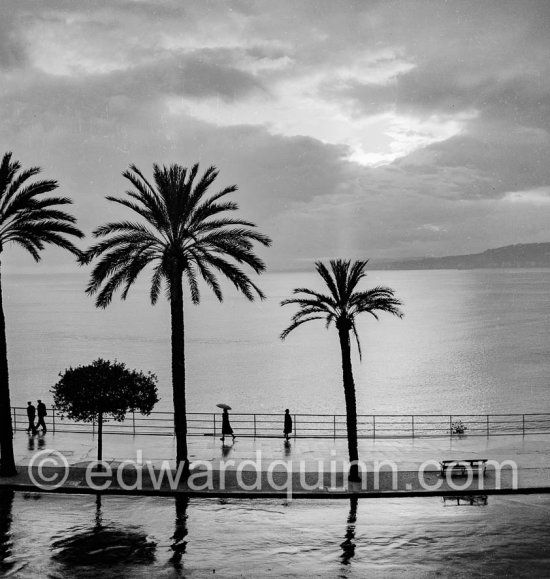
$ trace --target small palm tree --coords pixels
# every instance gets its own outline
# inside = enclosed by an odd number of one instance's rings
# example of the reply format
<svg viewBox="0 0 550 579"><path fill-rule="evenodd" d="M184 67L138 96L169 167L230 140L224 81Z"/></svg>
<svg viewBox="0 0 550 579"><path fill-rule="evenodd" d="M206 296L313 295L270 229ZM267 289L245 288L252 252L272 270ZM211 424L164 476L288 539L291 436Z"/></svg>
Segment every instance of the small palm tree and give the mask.
<svg viewBox="0 0 550 579"><path fill-rule="evenodd" d="M271 242L268 237L256 231L253 223L223 215L238 209L238 204L222 199L238 189L232 185L208 197L208 190L218 175L216 168L211 167L196 181L199 170L198 163L190 169L175 164L168 167L153 164L153 184L133 165L122 174L133 186L125 198L106 197L107 199L130 209L142 219L138 222L123 221L107 223L94 231L94 237L104 238L88 249L84 257L85 263L102 256L94 267L87 290L89 294L97 294L96 305L104 309L111 301L116 290L122 288L122 299L126 298L129 290L142 270L149 265L153 266L150 294L152 305L157 302L163 281L166 285L171 311L172 378L175 430L177 446L176 461L188 467L185 378L183 279L187 281L192 302L197 305L200 300L198 278L202 278L221 302L223 297L216 273L220 273L251 301L257 296L265 298L261 291L240 268L239 264L249 265L258 275L265 270L265 264L254 254L254 241L269 247Z"/></svg>
<svg viewBox="0 0 550 579"><path fill-rule="evenodd" d="M293 316L291 325L281 333L281 339L285 339L289 333L302 324L314 320L323 319L326 323L327 329L333 322L338 330L341 352L347 423L347 433L350 465L349 480L360 480L358 467L357 416L355 387L352 369L350 341L350 331L355 337L361 358L361 348L355 322L357 314L368 313L378 319L377 312L387 312L401 318L403 314L399 308L402 304L394 295L394 290L386 287L378 287L365 291L355 291L360 280L366 276L365 269L368 261L356 261L352 264L349 260L330 260L330 270L321 262L315 262L316 269L328 288L329 296L306 288L293 289L293 294L303 294L299 297L283 300L280 305L295 304L299 306L298 312Z"/></svg>
<svg viewBox="0 0 550 579"><path fill-rule="evenodd" d="M38 167L22 170L19 162L11 160L12 153L5 153L0 166L0 254L10 242L20 245L30 253L36 261L40 260L40 251L44 249L45 243L61 247L76 255L80 255L80 251L65 236L83 237L83 233L73 224L77 221L72 215L60 210L58 206L73 203L70 199L63 197L48 197L44 195L56 189L59 184L54 180L42 180L28 182L41 171ZM1 458L0 475L10 476L16 473L13 451L11 415L5 320L3 310L0 280L0 442Z"/></svg>

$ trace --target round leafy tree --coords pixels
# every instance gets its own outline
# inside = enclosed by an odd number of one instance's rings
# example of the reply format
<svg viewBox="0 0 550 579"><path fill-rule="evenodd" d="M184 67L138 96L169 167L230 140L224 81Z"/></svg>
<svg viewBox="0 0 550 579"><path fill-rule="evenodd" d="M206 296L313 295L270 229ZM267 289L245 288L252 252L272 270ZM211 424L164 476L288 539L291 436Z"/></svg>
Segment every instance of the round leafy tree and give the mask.
<svg viewBox="0 0 550 579"><path fill-rule="evenodd" d="M157 401L157 378L153 373L127 369L125 363L98 359L88 365L66 369L60 376L60 380L51 390L56 408L68 418L85 422L98 421L98 460L102 461L102 427L105 420L123 421L127 412L139 412L144 415L149 415Z"/></svg>

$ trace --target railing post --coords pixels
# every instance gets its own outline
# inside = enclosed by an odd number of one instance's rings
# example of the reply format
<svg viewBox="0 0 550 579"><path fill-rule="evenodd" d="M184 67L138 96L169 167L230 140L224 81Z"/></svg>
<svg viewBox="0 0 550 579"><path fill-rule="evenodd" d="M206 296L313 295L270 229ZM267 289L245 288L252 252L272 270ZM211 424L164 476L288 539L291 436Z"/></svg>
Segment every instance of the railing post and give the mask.
<svg viewBox="0 0 550 579"><path fill-rule="evenodd" d="M487 426L487 437L489 437L490 433L490 417L488 414L486 418Z"/></svg>
<svg viewBox="0 0 550 579"><path fill-rule="evenodd" d="M412 415L411 418L412 436L413 439L415 436L415 430L414 415Z"/></svg>
<svg viewBox="0 0 550 579"><path fill-rule="evenodd" d="M55 408L52 407L52 430L54 434L56 430L55 417Z"/></svg>
<svg viewBox="0 0 550 579"><path fill-rule="evenodd" d="M293 424L294 434L294 438L296 438L297 434L297 429L296 424L297 426L296 414L294 414L293 417Z"/></svg>
<svg viewBox="0 0 550 579"><path fill-rule="evenodd" d="M16 412L16 410L14 406L13 409L13 424L14 422L13 431L15 432L17 429Z"/></svg>
<svg viewBox="0 0 550 579"><path fill-rule="evenodd" d="M522 435L525 436L525 414L523 414L522 417Z"/></svg>
<svg viewBox="0 0 550 579"><path fill-rule="evenodd" d="M373 420L373 439L377 438L376 437L376 416L374 415L372 416Z"/></svg>
<svg viewBox="0 0 550 579"><path fill-rule="evenodd" d="M254 438L256 438L256 415L255 413L253 417L254 423Z"/></svg>
<svg viewBox="0 0 550 579"><path fill-rule="evenodd" d="M336 436L336 415L333 415L333 437L335 440Z"/></svg>
<svg viewBox="0 0 550 579"><path fill-rule="evenodd" d="M213 436L216 437L216 413L213 413Z"/></svg>
<svg viewBox="0 0 550 579"><path fill-rule="evenodd" d="M452 437L452 415L449 415L449 436Z"/></svg>
<svg viewBox="0 0 550 579"><path fill-rule="evenodd" d="M92 432L94 438L95 436L95 417L92 422L93 431L92 429Z"/></svg>
<svg viewBox="0 0 550 579"><path fill-rule="evenodd" d="M136 432L135 421L135 411L132 411L132 420L133 434L135 437Z"/></svg>

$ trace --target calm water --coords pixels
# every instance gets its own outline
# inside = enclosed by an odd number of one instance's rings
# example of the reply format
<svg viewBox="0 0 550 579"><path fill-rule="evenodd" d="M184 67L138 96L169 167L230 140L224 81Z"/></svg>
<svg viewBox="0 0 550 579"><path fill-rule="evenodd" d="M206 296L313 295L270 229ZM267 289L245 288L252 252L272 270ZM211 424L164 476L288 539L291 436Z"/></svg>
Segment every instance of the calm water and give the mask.
<svg viewBox="0 0 550 579"><path fill-rule="evenodd" d="M320 501L222 501L211 499L181 501L177 507L174 499L104 497L98 514L94 498L86 496L0 494L0 509L5 515L0 524L0 573L15 577L223 577L276 577L295 576L330 577L547 577L550 561L548 542L550 535L550 496L489 497L487 506L445 506L442 498L370 500L362 498L355 506L346 500Z"/></svg>
<svg viewBox="0 0 550 579"><path fill-rule="evenodd" d="M474 271L398 271L370 272L367 285L391 285L404 302L405 319L388 317L363 319L359 327L364 355L362 364L354 360L360 413L459 413L538 412L550 410L550 339L550 270L482 270ZM304 273L265 274L259 281L268 298L265 302L250 303L230 289L221 306L205 289L201 306L187 305L186 324L189 410L210 411L218 401L229 402L236 412L277 411L289 407L298 412L344 412L337 331L326 331L322 322L301 326L283 343L277 338L292 314L292 307L280 308L279 303L296 286L320 287L314 274ZM49 399L48 391L65 367L89 362L99 356L126 362L129 366L156 372L162 399L156 409L171 409L169 326L169 309L165 301L152 308L148 301L147 279L137 286L124 303L117 299L105 310L95 310L92 300L85 295L86 274L5 276L4 281L13 404L25 405L27 399Z"/></svg>

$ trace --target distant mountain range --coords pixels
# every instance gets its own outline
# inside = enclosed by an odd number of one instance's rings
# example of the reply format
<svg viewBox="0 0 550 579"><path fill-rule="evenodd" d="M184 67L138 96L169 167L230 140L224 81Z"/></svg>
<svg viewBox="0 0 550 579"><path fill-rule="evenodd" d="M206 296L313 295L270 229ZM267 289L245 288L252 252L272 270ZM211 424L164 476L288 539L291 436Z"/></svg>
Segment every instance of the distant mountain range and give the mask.
<svg viewBox="0 0 550 579"><path fill-rule="evenodd" d="M550 268L550 243L532 243L511 245L487 250L481 253L440 257L429 258L429 257L398 260L372 260L371 265L372 269L397 269L401 270L422 269L471 269L494 268Z"/></svg>

